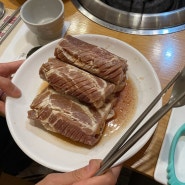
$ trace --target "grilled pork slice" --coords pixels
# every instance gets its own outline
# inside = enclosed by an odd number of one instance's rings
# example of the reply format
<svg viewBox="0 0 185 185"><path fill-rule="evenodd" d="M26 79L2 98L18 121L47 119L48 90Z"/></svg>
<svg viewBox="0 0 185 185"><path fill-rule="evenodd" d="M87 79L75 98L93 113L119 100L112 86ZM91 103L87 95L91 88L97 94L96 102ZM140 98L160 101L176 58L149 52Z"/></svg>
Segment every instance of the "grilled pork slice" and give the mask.
<svg viewBox="0 0 185 185"><path fill-rule="evenodd" d="M123 81L125 81L127 66L127 61L124 59L115 55L104 49L91 44L85 42L69 35L68 35L60 41L55 49L55 56L65 62L69 63L89 72L117 85L121 84L121 86L123 85Z"/></svg>
<svg viewBox="0 0 185 185"><path fill-rule="evenodd" d="M114 91L115 89L115 85L89 73L69 64L63 62L59 60L54 58L50 58L47 63L43 64L40 69L39 73L41 78L46 81L58 92L67 94L75 97L81 101L91 104L96 108L100 108L109 97Z"/></svg>
<svg viewBox="0 0 185 185"><path fill-rule="evenodd" d="M115 103L115 99L105 104L102 108L96 109L81 103L78 100L66 95L57 92L50 87L49 87L38 95L36 97L33 101L31 105L31 110L28 111L28 118L34 120L39 120L44 127L44 128L53 132L59 133L64 136L72 140L72 141L76 141L84 144L92 146L96 144L100 139L102 135L105 126L105 122L107 118L109 113L112 109L112 107Z"/></svg>

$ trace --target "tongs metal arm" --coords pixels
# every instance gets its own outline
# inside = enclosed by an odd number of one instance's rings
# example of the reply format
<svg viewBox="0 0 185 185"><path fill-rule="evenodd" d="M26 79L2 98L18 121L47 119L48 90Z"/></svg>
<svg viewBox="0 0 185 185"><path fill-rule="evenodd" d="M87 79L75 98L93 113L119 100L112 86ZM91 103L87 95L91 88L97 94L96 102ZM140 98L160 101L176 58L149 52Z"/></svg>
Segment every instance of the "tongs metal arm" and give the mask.
<svg viewBox="0 0 185 185"><path fill-rule="evenodd" d="M96 174L96 176L103 174L106 170L110 168L120 157L124 154L148 131L165 115L173 106L174 105L183 98L185 97L185 91L176 99L175 99L169 103L169 102L159 109L144 125L130 138L121 146L119 150L112 155L111 158L104 163Z"/></svg>
<svg viewBox="0 0 185 185"><path fill-rule="evenodd" d="M160 99L166 92L174 83L180 75L181 73L182 72L178 72L174 77L159 94L146 109L134 123L120 139L116 144L111 150L105 158L103 159L101 167L97 173L94 175L100 175L102 174L109 168L125 153L137 142L139 138L140 138L151 128L158 122L160 118L166 114L172 107L172 106L182 98L181 96L177 99L172 102L169 102L159 109L142 127L131 137L130 137L130 136L135 130L141 122ZM185 93L182 95L184 98ZM129 137L131 138L129 139L128 139Z"/></svg>

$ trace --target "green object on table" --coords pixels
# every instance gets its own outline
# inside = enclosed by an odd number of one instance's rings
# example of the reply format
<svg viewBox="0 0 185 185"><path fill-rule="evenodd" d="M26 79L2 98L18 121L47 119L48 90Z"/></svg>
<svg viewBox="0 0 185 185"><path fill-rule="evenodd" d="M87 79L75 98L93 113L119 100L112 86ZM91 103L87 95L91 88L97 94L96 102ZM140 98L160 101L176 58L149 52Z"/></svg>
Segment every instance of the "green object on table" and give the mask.
<svg viewBox="0 0 185 185"><path fill-rule="evenodd" d="M177 177L175 171L174 159L176 147L179 140L181 136L185 135L185 124L183 124L177 131L172 141L169 153L168 164L167 170L167 174L168 184L171 185L185 185L185 182L181 182Z"/></svg>

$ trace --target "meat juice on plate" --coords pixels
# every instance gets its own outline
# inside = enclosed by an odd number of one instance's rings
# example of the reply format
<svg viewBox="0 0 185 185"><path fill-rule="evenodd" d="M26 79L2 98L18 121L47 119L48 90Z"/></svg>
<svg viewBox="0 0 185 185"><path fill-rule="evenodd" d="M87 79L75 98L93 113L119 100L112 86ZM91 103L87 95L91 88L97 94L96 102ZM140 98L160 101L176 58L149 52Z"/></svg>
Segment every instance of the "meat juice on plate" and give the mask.
<svg viewBox="0 0 185 185"><path fill-rule="evenodd" d="M115 113L115 117L109 121L107 123L103 136L103 141L104 139L106 140L110 137L114 136L117 132L122 131L127 127L129 122L132 118L133 114L135 113L137 102L137 93L136 88L134 84L130 78L128 81L127 79L127 84L122 92L121 92L116 105L114 108Z"/></svg>

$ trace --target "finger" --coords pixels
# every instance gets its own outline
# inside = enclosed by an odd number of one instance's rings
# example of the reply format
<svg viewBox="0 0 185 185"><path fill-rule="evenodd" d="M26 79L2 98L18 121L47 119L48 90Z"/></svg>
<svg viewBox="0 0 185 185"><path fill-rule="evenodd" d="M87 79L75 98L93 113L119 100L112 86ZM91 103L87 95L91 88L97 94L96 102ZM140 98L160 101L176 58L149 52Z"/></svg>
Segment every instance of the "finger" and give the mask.
<svg viewBox="0 0 185 185"><path fill-rule="evenodd" d="M16 72L17 70L24 61L25 60L19 60L17 61L5 63L0 63L0 75L4 77L8 77Z"/></svg>
<svg viewBox="0 0 185 185"><path fill-rule="evenodd" d="M0 116L3 115L4 117L5 113L5 103L4 102L0 100Z"/></svg>
<svg viewBox="0 0 185 185"><path fill-rule="evenodd" d="M71 172L60 174L56 174L58 173L48 175L47 177L37 184L38 185L43 185L49 183L47 184L54 185L60 184L65 185L72 185L74 183L83 179L86 179L94 175L96 171L100 168L100 160L91 160L89 163L89 165L79 169L75 170Z"/></svg>
<svg viewBox="0 0 185 185"><path fill-rule="evenodd" d="M94 159L89 161L89 165L83 168L75 170L71 172L69 172L70 174L68 175L72 176L70 178L71 183L79 181L83 179L86 179L93 176L97 171L100 167L101 163L101 160L96 160Z"/></svg>
<svg viewBox="0 0 185 185"><path fill-rule="evenodd" d="M85 185L83 184L87 185L102 184L111 185L115 185L117 181L120 171L121 170L120 167L115 167L113 168L108 170L105 174L98 176L93 177L86 179L84 179L78 182L73 183L72 185Z"/></svg>
<svg viewBox="0 0 185 185"><path fill-rule="evenodd" d="M118 178L120 174L121 170L123 166L123 164L121 164L117 166L112 168L112 173L114 174L115 178Z"/></svg>
<svg viewBox="0 0 185 185"><path fill-rule="evenodd" d="M0 89L8 96L14 97L17 98L21 96L21 91L17 88L19 87L17 87L12 83L10 79L6 78L0 76Z"/></svg>
<svg viewBox="0 0 185 185"><path fill-rule="evenodd" d="M74 183L75 182L79 181L83 179L86 179L94 175L96 172L100 167L100 165L101 161L99 160L91 160L89 163L89 165L85 167L75 170L74 171L63 174L64 175L63 177L64 181L63 185L70 185ZM61 181L60 177L58 176L60 178L56 178L56 181Z"/></svg>
<svg viewBox="0 0 185 185"><path fill-rule="evenodd" d="M0 89L0 100L4 102L5 102L6 98L6 93Z"/></svg>

